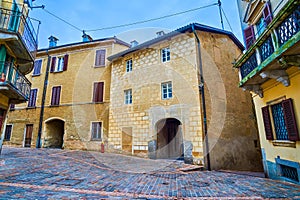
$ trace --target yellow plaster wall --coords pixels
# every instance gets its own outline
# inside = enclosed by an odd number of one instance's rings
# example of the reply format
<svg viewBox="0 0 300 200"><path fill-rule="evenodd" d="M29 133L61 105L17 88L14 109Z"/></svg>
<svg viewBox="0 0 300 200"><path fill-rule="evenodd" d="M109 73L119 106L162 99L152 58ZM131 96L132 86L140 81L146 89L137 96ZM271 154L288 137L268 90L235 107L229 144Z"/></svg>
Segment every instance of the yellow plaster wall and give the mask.
<svg viewBox="0 0 300 200"><path fill-rule="evenodd" d="M300 95L299 91L300 83L300 75L299 71L294 67L288 71L290 78L290 86L288 87L283 86L282 84L273 80L267 82L262 86L264 89L264 95L263 99L258 96L254 96L254 100L256 111L257 120L260 136L261 145L264 149L266 154L266 159L272 162L275 162L275 158L279 155L281 159L292 160L290 161L300 162L300 141L296 141L296 148L290 147L286 147L274 146L272 142L266 139L264 126L262 116L261 107L267 106L267 102L283 97L289 98L293 99L294 110L297 121L298 130L300 127Z"/></svg>

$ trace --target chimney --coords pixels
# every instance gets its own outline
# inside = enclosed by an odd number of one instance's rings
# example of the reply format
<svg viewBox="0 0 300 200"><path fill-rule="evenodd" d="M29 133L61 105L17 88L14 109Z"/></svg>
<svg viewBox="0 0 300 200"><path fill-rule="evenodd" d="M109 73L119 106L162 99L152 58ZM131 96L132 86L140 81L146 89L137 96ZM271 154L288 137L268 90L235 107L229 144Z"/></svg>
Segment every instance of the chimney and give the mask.
<svg viewBox="0 0 300 200"><path fill-rule="evenodd" d="M164 34L165 36L165 32L163 31L158 31L157 33L156 31L156 36L159 37L163 36Z"/></svg>
<svg viewBox="0 0 300 200"><path fill-rule="evenodd" d="M84 42L93 41L92 37L84 32L83 31L82 40Z"/></svg>
<svg viewBox="0 0 300 200"><path fill-rule="evenodd" d="M130 42L131 46L131 48L132 48L138 45L139 43L135 40L134 40Z"/></svg>
<svg viewBox="0 0 300 200"><path fill-rule="evenodd" d="M49 41L49 48L56 47L57 45L57 41L59 40L55 37L51 35L48 39Z"/></svg>

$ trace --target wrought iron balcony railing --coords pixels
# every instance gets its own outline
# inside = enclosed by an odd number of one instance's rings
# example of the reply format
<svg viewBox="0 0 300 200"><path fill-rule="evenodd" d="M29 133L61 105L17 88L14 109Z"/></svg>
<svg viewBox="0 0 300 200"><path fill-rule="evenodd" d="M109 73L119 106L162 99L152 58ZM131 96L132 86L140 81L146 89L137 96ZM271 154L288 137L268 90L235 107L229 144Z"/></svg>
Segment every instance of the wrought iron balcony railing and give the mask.
<svg viewBox="0 0 300 200"><path fill-rule="evenodd" d="M282 54L285 51L300 40L300 4L298 0L293 0L286 4L288 4L273 20L262 34L256 41L236 62L234 66L240 69L240 85L241 86L255 75L275 59L279 58Z"/></svg>
<svg viewBox="0 0 300 200"><path fill-rule="evenodd" d="M10 90L11 89L16 91L14 92L18 95L18 99L21 99L28 100L30 92L31 86L31 84L29 80L21 73L19 71L14 65L12 62L0 62L0 86L8 86Z"/></svg>
<svg viewBox="0 0 300 200"><path fill-rule="evenodd" d="M6 9L1 7L0 10L0 30L7 32L18 34L19 38L20 37L27 49L31 54L33 59L35 59L37 48L37 33L36 33L32 24L29 18L23 14L23 11Z"/></svg>

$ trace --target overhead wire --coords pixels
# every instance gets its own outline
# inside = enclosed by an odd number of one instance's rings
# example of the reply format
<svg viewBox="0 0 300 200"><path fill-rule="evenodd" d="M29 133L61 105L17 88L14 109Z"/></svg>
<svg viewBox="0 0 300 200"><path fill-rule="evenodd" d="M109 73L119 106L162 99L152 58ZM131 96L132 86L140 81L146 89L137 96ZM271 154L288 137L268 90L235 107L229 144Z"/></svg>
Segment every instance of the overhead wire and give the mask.
<svg viewBox="0 0 300 200"><path fill-rule="evenodd" d="M233 30L229 21L227 17L225 12L221 6L222 13L224 14L227 24L228 24L231 31L232 33L233 31Z"/></svg>
<svg viewBox="0 0 300 200"><path fill-rule="evenodd" d="M72 27L77 30L81 32L83 32L83 30L76 26L68 22L60 17L56 15L44 8L43 9L44 11L56 18Z"/></svg>
<svg viewBox="0 0 300 200"><path fill-rule="evenodd" d="M95 29L85 30L85 32L93 32L97 31L113 29L118 28L130 26L134 25L141 24L153 21L155 21L171 17L187 13L210 7L217 5L218 5L218 3L214 3L212 4L211 4L204 6L192 9L191 9L184 11L171 14L160 17L150 19L146 20L139 21L131 23L130 23L119 25L107 27Z"/></svg>

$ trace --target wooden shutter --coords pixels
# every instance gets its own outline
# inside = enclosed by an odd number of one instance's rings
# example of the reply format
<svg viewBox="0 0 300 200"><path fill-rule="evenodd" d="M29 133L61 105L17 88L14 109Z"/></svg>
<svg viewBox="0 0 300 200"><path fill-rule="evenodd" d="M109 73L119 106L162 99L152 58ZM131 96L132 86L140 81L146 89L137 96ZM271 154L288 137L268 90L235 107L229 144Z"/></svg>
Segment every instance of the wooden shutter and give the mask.
<svg viewBox="0 0 300 200"><path fill-rule="evenodd" d="M60 99L61 86L56 86L58 87L53 87L52 90L52 92L51 105L59 105Z"/></svg>
<svg viewBox="0 0 300 200"><path fill-rule="evenodd" d="M244 36L247 50L255 41L255 38L254 27L251 25L244 30Z"/></svg>
<svg viewBox="0 0 300 200"><path fill-rule="evenodd" d="M56 61L56 57L52 57L51 68L50 67L50 72L54 72L55 71Z"/></svg>
<svg viewBox="0 0 300 200"><path fill-rule="evenodd" d="M69 56L67 53L64 57L64 62L63 71L66 71L68 66L68 60Z"/></svg>
<svg viewBox="0 0 300 200"><path fill-rule="evenodd" d="M93 102L103 102L103 96L104 82L96 82L98 83L94 83L94 89L93 98Z"/></svg>
<svg viewBox="0 0 300 200"><path fill-rule="evenodd" d="M269 106L264 106L266 107L262 107L262 112L264 125L265 129L266 139L268 140L272 140L274 139L273 136L272 126L271 123L269 110Z"/></svg>
<svg viewBox="0 0 300 200"><path fill-rule="evenodd" d="M282 105L284 113L286 128L287 128L288 136L289 140L294 141L299 141L299 134L297 126L297 124L294 111L293 103L292 99L289 99L282 101Z"/></svg>
<svg viewBox="0 0 300 200"><path fill-rule="evenodd" d="M96 53L95 66L105 66L105 58L106 50L97 50Z"/></svg>
<svg viewBox="0 0 300 200"><path fill-rule="evenodd" d="M266 26L271 23L272 19L272 14L270 6L270 2L267 2L265 5L264 9L263 10L263 15L265 23Z"/></svg>
<svg viewBox="0 0 300 200"><path fill-rule="evenodd" d="M33 89L30 91L30 95L28 103L28 107L35 107L36 105L37 90L38 89Z"/></svg>
<svg viewBox="0 0 300 200"><path fill-rule="evenodd" d="M39 75L41 70L41 68L42 60L38 60L34 62L34 68L33 75Z"/></svg>

